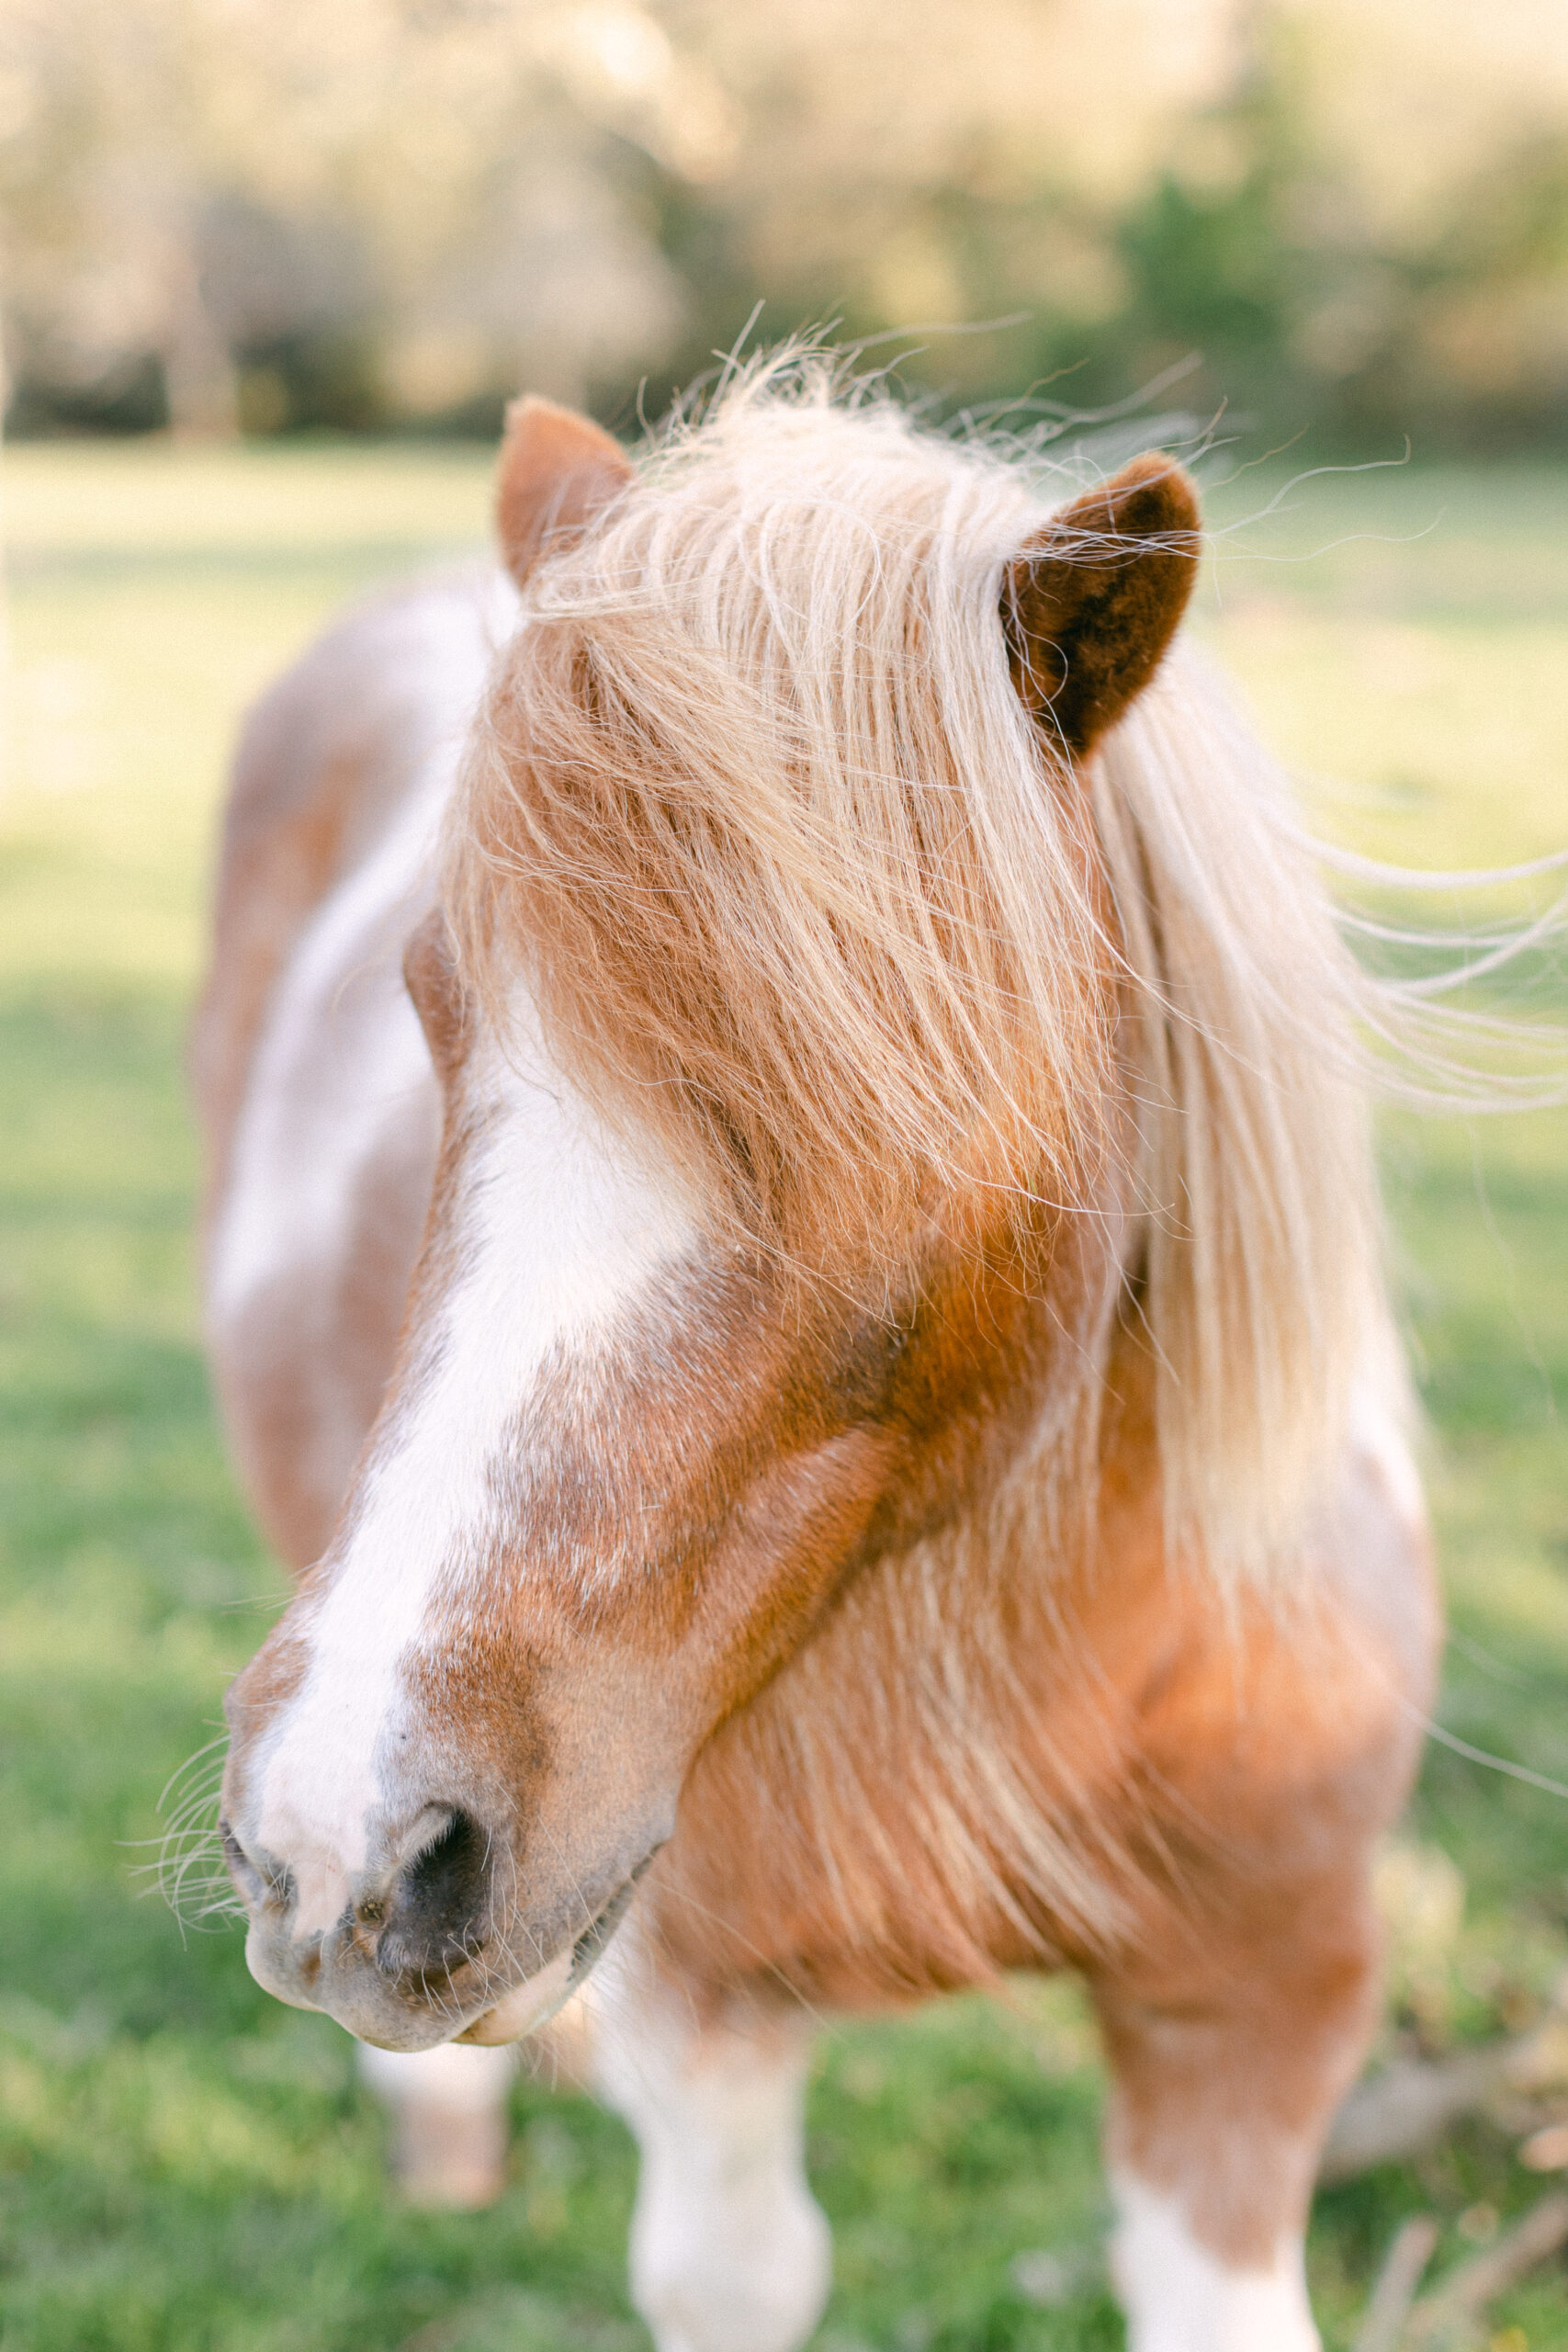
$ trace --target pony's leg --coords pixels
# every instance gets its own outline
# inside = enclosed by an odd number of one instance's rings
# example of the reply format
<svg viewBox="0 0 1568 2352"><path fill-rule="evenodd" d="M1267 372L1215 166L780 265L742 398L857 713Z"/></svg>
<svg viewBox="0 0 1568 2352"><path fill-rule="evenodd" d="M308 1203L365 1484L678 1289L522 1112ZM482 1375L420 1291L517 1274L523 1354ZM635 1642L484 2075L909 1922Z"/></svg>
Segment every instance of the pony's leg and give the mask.
<svg viewBox="0 0 1568 2352"><path fill-rule="evenodd" d="M1219 1898L1201 1952L1182 1935L1162 1956L1150 1951L1093 1984L1113 2075L1106 2147L1118 2220L1111 2248L1112 2275L1128 2317L1130 2352L1319 2352L1303 2279L1303 2234L1318 2157L1333 2112L1356 2075L1372 2030L1375 1943L1363 1871L1348 1870L1259 1894L1233 1883Z"/></svg>
<svg viewBox="0 0 1568 2352"><path fill-rule="evenodd" d="M804 2165L804 2099L811 2036L804 2021L773 2018L700 2025L671 1991L641 1984L635 1956L611 1953L591 1984L595 2079L601 2094L631 2125L639 2144L641 2166L631 2234L631 2295L661 2352L793 2352L809 2337L827 2302L831 2262L829 2226L807 2187Z"/></svg>
<svg viewBox="0 0 1568 2352"><path fill-rule="evenodd" d="M492 2203L503 2190L509 2134L508 2095L515 2063L512 2049L448 2044L416 2053L393 2052L361 2043L358 2061L362 2077L389 2110L393 2120L392 2170L401 2190L412 2202L429 2207L475 2209Z"/></svg>

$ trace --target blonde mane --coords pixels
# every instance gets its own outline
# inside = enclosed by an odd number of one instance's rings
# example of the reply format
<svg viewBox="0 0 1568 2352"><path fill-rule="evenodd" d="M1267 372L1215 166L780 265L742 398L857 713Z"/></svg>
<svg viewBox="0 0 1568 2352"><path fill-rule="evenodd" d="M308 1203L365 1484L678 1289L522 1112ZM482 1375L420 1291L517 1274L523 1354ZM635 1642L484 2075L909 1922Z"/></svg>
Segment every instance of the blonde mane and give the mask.
<svg viewBox="0 0 1568 2352"><path fill-rule="evenodd" d="M1340 1442L1350 1388L1382 1323L1376 1203L1355 1025L1369 984L1344 948L1280 779L1203 661L1180 644L1076 784L1014 690L1000 614L1005 570L1084 476L924 431L888 398L844 395L824 360L760 362L648 450L637 483L582 542L553 552L528 582L524 623L498 673L451 819L444 895L466 976L501 1023L521 971L568 1066L628 1128L656 1136L727 1221L824 1278L894 1302L926 1236L961 1237L1013 1199L1129 1214L1125 1264L1156 1362L1158 1442L1169 1538L1220 1573L1264 1574L1285 1558Z"/></svg>

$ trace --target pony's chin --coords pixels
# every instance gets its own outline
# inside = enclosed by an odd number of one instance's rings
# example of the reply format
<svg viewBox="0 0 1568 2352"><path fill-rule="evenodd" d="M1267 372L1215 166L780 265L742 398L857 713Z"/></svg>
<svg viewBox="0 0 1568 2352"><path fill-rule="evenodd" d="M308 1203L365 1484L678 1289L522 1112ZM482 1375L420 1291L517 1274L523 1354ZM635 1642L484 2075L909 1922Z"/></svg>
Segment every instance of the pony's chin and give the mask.
<svg viewBox="0 0 1568 2352"><path fill-rule="evenodd" d="M513 2042L544 2026L558 2012L573 1988L576 1960L576 1948L569 1946L542 1970L516 1985L494 2006L474 2020L455 2040L464 2043L491 2046Z"/></svg>
<svg viewBox="0 0 1568 2352"><path fill-rule="evenodd" d="M584 1932L544 1969L513 1988L501 2001L472 2022L454 2040L486 2046L513 2042L547 2024L586 1979L628 1909L637 1883L651 1860L657 1846L625 1881Z"/></svg>

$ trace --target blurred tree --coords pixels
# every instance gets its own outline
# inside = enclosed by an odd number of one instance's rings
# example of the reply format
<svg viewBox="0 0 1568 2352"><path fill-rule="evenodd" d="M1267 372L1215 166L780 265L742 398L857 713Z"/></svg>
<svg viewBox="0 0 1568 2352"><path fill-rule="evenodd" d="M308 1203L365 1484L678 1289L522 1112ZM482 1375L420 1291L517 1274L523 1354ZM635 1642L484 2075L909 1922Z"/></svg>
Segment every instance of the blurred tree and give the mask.
<svg viewBox="0 0 1568 2352"><path fill-rule="evenodd" d="M336 0L326 9L260 0L0 0L0 266L14 368L13 430L70 421L217 431L420 424L487 429L521 380L625 418L649 370L651 408L731 341L761 297L764 334L832 319L850 335L912 328L910 373L969 402L1014 394L1034 381L1085 406L1125 395L1191 350L1202 357L1187 396L1201 407L1228 398L1271 425L1463 441L1568 431L1568 16L1560 0Z"/></svg>

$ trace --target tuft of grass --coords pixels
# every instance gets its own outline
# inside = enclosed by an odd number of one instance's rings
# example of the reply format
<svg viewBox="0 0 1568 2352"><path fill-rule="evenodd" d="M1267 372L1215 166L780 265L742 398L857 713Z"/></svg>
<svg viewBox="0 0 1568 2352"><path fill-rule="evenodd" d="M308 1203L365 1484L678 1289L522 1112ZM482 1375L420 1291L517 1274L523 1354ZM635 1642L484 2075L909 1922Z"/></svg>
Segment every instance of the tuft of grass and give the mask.
<svg viewBox="0 0 1568 2352"><path fill-rule="evenodd" d="M284 1594L226 1470L202 1368L195 1277L194 1155L180 1070L182 1027L201 956L203 883L227 744L240 708L344 596L478 543L488 500L488 459L467 452L318 448L209 453L100 447L26 449L7 458L10 655L0 847L0 2335L4 2352L627 2352L646 2340L626 2304L622 2269L634 2161L622 2126L583 2100L519 2081L511 2181L483 2217L407 2214L388 2195L381 2124L331 2022L279 2008L252 1984L232 1931L186 1934L141 1880L164 1782L217 1729L224 1679L252 1650ZM1222 542L1200 618L1286 756L1312 774L1318 821L1358 848L1429 866L1498 862L1560 845L1568 714L1560 688L1568 477L1550 471L1410 471L1326 478ZM1005 2005L966 2000L825 2036L810 2109L811 2173L837 2229L839 2272L823 2352L1111 2352L1122 2335L1103 2278L1098 2059L1083 2001L1072 1984L1020 1984ZM1431 1426L1431 1470L1454 1627L1439 1718L1461 1740L1568 1781L1567 1117L1453 1125L1390 1120L1384 1153L1396 1261ZM1405 1841L1386 2051L1432 2051L1529 2023L1568 1964L1568 1806L1435 1746ZM1328 2346L1341 2348L1397 2222L1419 2207L1442 2220L1439 2273L1538 2192L1515 2158L1519 2117L1472 2120L1429 2157L1335 2188L1319 2199L1310 2263ZM1513 2352L1568 2344L1561 2268L1524 2283L1492 2315ZM1215 492L1222 521L1258 513L1282 484L1278 473Z"/></svg>

